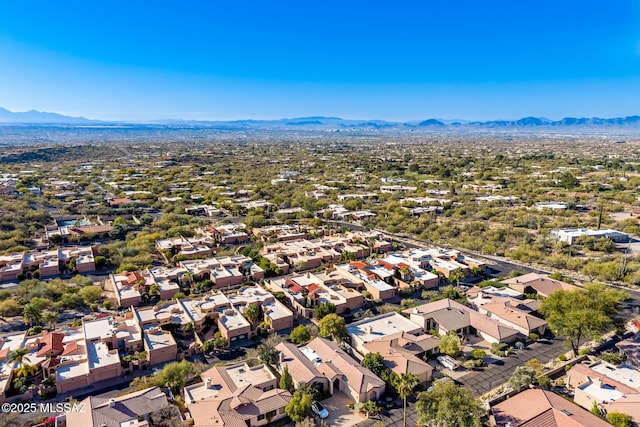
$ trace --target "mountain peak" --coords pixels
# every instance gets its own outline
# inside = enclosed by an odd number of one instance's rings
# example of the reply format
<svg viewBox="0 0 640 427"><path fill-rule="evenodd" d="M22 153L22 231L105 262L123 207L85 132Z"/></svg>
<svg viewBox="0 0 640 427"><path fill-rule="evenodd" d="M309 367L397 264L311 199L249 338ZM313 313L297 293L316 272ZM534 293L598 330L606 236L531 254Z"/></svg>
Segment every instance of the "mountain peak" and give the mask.
<svg viewBox="0 0 640 427"><path fill-rule="evenodd" d="M2 107L0 107L0 122L5 123L46 124L79 124L97 122L96 120L92 120L82 117L72 117L50 112L42 112L34 109L24 112L13 112Z"/></svg>

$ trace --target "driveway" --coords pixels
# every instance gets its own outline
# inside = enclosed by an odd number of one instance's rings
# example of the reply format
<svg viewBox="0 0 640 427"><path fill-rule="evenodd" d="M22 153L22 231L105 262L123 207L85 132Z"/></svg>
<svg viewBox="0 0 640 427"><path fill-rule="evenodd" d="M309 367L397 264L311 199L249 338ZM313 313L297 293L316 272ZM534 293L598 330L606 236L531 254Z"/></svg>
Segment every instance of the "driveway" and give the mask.
<svg viewBox="0 0 640 427"><path fill-rule="evenodd" d="M353 402L353 400L345 394L338 392L331 397L321 402L329 412L329 417L324 420L330 427L343 427L354 426L363 421L363 417L357 414L349 408L349 404Z"/></svg>
<svg viewBox="0 0 640 427"><path fill-rule="evenodd" d="M394 402L397 406L390 410L385 411L382 413L369 419L364 419L360 418L360 421L357 425L357 427L372 427L376 425L376 423L381 423L387 427L397 426L402 427L404 424L404 412L402 400L398 399ZM408 400L407 405L407 427L412 427L418 425L418 416L415 404L417 395L415 392Z"/></svg>
<svg viewBox="0 0 640 427"><path fill-rule="evenodd" d="M466 387L472 390L475 395L479 396L507 382L512 374L516 367L521 366L528 360L535 358L544 364L550 361L567 350L562 346L563 340L556 339L537 342L530 345L525 349L517 351L516 354L503 358L498 358L488 353L487 362L491 361L490 365L475 371L471 371L455 379Z"/></svg>

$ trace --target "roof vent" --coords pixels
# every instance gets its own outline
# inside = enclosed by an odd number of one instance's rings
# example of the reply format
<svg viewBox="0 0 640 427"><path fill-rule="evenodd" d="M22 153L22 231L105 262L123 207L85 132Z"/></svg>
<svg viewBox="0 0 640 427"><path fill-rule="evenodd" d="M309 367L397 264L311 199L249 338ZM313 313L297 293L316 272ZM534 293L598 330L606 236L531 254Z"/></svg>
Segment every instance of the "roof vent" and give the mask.
<svg viewBox="0 0 640 427"><path fill-rule="evenodd" d="M109 405L111 408L115 407L115 404L116 402L114 398L110 398L109 401Z"/></svg>

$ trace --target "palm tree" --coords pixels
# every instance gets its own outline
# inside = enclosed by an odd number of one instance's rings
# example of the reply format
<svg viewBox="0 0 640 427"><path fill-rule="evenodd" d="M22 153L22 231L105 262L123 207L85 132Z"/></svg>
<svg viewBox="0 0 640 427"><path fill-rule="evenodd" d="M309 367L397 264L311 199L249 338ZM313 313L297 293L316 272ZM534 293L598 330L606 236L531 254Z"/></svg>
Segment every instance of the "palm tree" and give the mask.
<svg viewBox="0 0 640 427"><path fill-rule="evenodd" d="M15 372L17 377L26 377L30 375L34 370L34 366L31 365L27 363L24 363L18 367Z"/></svg>
<svg viewBox="0 0 640 427"><path fill-rule="evenodd" d="M18 377L27 376L31 371L32 367L27 363L30 359L26 355L30 353L28 349L18 349L9 353L8 358L8 362L18 362L18 369L16 369L16 374Z"/></svg>
<svg viewBox="0 0 640 427"><path fill-rule="evenodd" d="M160 288L158 284L154 283L154 284L150 286L149 290L149 294L154 296L159 295L160 295Z"/></svg>
<svg viewBox="0 0 640 427"><path fill-rule="evenodd" d="M252 325L259 320L263 313L262 314L262 309L260 305L251 303L247 305L245 309L244 314L247 319Z"/></svg>
<svg viewBox="0 0 640 427"><path fill-rule="evenodd" d="M449 280L452 282L456 281L456 286L459 286L461 280L465 279L465 274L463 270L460 268L458 268L450 272L449 276Z"/></svg>
<svg viewBox="0 0 640 427"><path fill-rule="evenodd" d="M59 313L54 311L45 311L43 315L43 319L48 325L49 330L51 331L54 329L57 322L59 318Z"/></svg>
<svg viewBox="0 0 640 427"><path fill-rule="evenodd" d="M26 304L23 309L24 323L29 325L31 327L35 323L39 323L41 319L41 312L37 308L30 304Z"/></svg>
<svg viewBox="0 0 640 427"><path fill-rule="evenodd" d="M24 364L25 360L30 361L26 354L30 354L28 349L18 349L9 353L8 357L8 361L11 362L16 362L20 365Z"/></svg>
<svg viewBox="0 0 640 427"><path fill-rule="evenodd" d="M403 398L404 406L404 427L406 427L407 423L406 419L407 413L407 399L412 393L414 389L419 383L419 379L416 375L409 373L404 373L400 375L396 385L396 389L399 396Z"/></svg>
<svg viewBox="0 0 640 427"><path fill-rule="evenodd" d="M355 256L352 252L344 250L341 254L340 259L341 262L350 262L355 260Z"/></svg>

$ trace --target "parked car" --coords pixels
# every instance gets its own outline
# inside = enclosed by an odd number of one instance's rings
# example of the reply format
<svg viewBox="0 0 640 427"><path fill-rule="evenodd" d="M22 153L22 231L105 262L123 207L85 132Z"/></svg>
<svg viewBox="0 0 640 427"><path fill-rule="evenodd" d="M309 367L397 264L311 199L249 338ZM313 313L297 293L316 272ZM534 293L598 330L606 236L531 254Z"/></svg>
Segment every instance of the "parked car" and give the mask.
<svg viewBox="0 0 640 427"><path fill-rule="evenodd" d="M329 416L329 412L320 402L314 401L311 406L312 411L320 418L323 419L327 418Z"/></svg>
<svg viewBox="0 0 640 427"><path fill-rule="evenodd" d="M438 362L448 369L455 370L460 367L459 366L459 365L455 359L450 356L446 355L442 355L437 357Z"/></svg>

